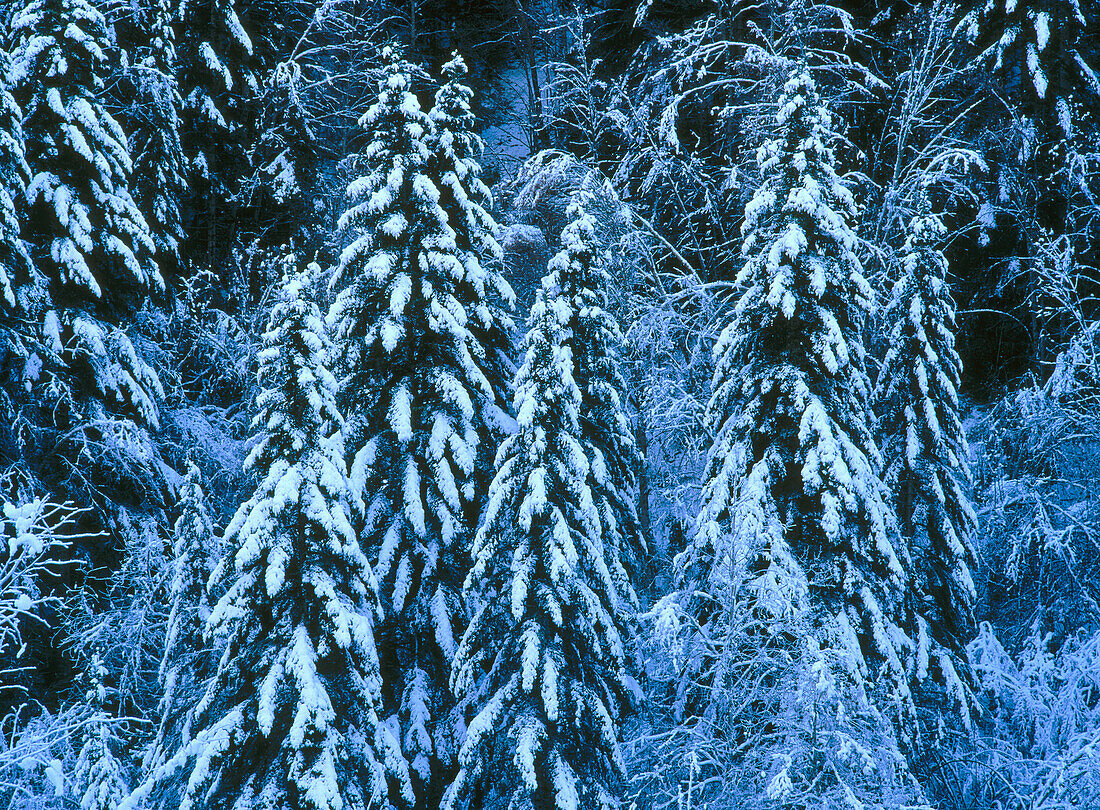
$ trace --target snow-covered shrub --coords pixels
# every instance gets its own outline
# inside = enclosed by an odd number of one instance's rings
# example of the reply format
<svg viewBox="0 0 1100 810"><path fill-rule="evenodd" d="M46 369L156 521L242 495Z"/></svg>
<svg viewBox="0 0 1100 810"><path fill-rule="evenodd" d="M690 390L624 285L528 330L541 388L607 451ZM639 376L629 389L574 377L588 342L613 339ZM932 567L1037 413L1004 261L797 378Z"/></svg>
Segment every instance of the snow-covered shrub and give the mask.
<svg viewBox="0 0 1100 810"><path fill-rule="evenodd" d="M65 569L66 548L73 537L71 521L74 515L70 508L38 500L19 504L4 501L0 542L0 662L0 701L7 706L17 706L0 719L0 806L8 810L41 810L61 804L68 764L72 757L70 734L77 719L70 713L53 715L37 702L26 702L26 691L20 687L20 664L27 637L52 631L46 621L61 603L57 596L42 584L44 578L55 577Z"/></svg>
<svg viewBox="0 0 1100 810"><path fill-rule="evenodd" d="M119 705L126 711L144 717L153 717L158 701L157 671L163 649L165 629L169 610L168 585L171 579L171 556L158 521L145 514L123 510L119 534L127 540L118 569L105 576L104 570L93 570L80 589L68 595L64 609L64 642L69 654L77 660L88 660L95 654L109 673Z"/></svg>
<svg viewBox="0 0 1100 810"><path fill-rule="evenodd" d="M731 591L717 596L714 607L726 617L721 626L696 627L702 648L685 645L679 623L692 620L673 611L653 612L655 633L646 655L653 700L628 728L626 750L632 780L627 799L642 809L736 808L742 810L781 808L855 807L912 810L928 806L900 751L892 724L865 699L864 686L850 675L855 669L839 647L818 645L808 631L807 616L792 617L771 633L746 600L731 600ZM702 655L714 662L711 671L702 670ZM699 703L696 690L706 690L706 706Z"/></svg>
<svg viewBox="0 0 1100 810"><path fill-rule="evenodd" d="M1100 574L1100 509L1094 496L1100 486L1100 414L1097 410L1096 325L1085 325L1059 355L1045 384L1029 381L972 424L972 447L978 486L980 618L985 618L977 638L967 648L983 713L976 715L976 739L945 746L937 763L936 791L944 807L1050 810L1097 806L1100 796Z"/></svg>
<svg viewBox="0 0 1100 810"><path fill-rule="evenodd" d="M76 756L74 748L81 722L81 712L75 707L54 714L38 704L9 714L0 721L0 806L7 810L55 810L72 807L67 793Z"/></svg>
<svg viewBox="0 0 1100 810"><path fill-rule="evenodd" d="M67 521L73 516L70 509L36 499L23 505L5 501L3 505L0 545L0 661L4 662L0 678L11 677L10 667L22 655L24 630L33 625L35 632L41 632L43 607L57 605L57 596L42 588L41 577L56 575L63 566L60 556L67 543L64 538Z"/></svg>
<svg viewBox="0 0 1100 810"><path fill-rule="evenodd" d="M1100 633L1082 630L1057 646L1053 636L1035 627L1014 656L1006 650L989 624L984 622L976 639L969 648L970 663L988 706L988 715L975 749L954 760L944 757L944 766L958 774L950 798L958 808L1010 810L1061 810L1100 806Z"/></svg>
<svg viewBox="0 0 1100 810"><path fill-rule="evenodd" d="M985 615L993 622L1010 650L1019 650L1037 619L1043 632L1053 632L1058 643L1074 635L1079 628L1100 626L1100 506L1093 496L1100 486L1100 411L1088 405L1099 389L1087 383L1091 364L1086 346L1074 343L1060 356L1053 373L1043 386L1034 382L1005 397L976 427L979 518L985 586Z"/></svg>

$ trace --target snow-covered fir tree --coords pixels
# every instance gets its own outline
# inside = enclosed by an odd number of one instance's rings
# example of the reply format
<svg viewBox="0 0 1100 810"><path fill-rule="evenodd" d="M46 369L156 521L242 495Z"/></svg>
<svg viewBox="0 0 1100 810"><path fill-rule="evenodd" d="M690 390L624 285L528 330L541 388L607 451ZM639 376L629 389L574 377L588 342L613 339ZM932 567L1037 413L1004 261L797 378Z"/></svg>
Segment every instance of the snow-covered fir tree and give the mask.
<svg viewBox="0 0 1100 810"><path fill-rule="evenodd" d="M971 539L977 523L968 493L970 480L967 443L959 415L960 360L955 347L955 306L946 282L948 266L941 247L947 231L923 194L919 214L912 219L903 253L903 266L885 316L889 348L881 368L875 394L885 466L885 481L891 492L904 539L908 542L911 559L912 627L918 654L914 674L922 681L931 671L968 720L970 699L965 681L959 678L960 662L965 662L965 647L974 634L975 584L971 573L978 563Z"/></svg>
<svg viewBox="0 0 1100 810"><path fill-rule="evenodd" d="M105 682L108 672L98 654L94 654L81 680L85 688L83 699L90 712L81 725L82 744L72 774L70 789L81 810L117 810L128 792L120 759L121 740L115 729L115 721L105 708L107 693Z"/></svg>
<svg viewBox="0 0 1100 810"><path fill-rule="evenodd" d="M248 173L247 135L252 129L255 101L260 86L253 70L254 43L239 18L237 0L188 0L180 5L176 43L178 89L183 101L180 114L181 134L186 163L190 207L197 213L195 223L189 234L192 250L205 252L207 261L216 257L222 235L218 233L219 220L227 207L232 208L239 179Z"/></svg>
<svg viewBox="0 0 1100 810"><path fill-rule="evenodd" d="M14 18L11 29L16 44L13 54L13 94L22 108L26 158L33 176L28 189L30 207L25 237L34 249L36 263L48 266L53 295L60 305L98 301L109 311L128 313L142 301L147 290L164 286L152 258L151 242L145 220L134 205L128 188L132 165L125 134L98 100L107 68L106 55L109 45L103 16L84 0L32 0Z"/></svg>
<svg viewBox="0 0 1100 810"><path fill-rule="evenodd" d="M895 522L879 472L879 454L871 434L870 387L864 367L863 325L874 301L856 254L854 199L835 174L830 116L805 69L794 69L780 94L776 133L757 152L763 182L745 209L743 252L745 262L736 279L741 295L714 349L716 364L707 416L714 440L706 465L701 509L693 538L675 561L676 590L656 609L659 613L683 612L690 649L684 682L705 685L693 709L703 713L709 692L707 671L716 667L707 639L721 638L730 600L749 604L761 638L780 638L792 617L809 616L809 632L818 648L837 651L853 679L907 717L912 707L907 669L912 645L904 630L908 559L905 547L896 545Z"/></svg>
<svg viewBox="0 0 1100 810"><path fill-rule="evenodd" d="M318 308L308 296L305 274L290 271L284 280L259 353L258 441L245 463L261 480L255 492L238 510L226 531L227 555L212 576L214 590L223 593L208 621L209 638L224 645L215 675L194 710L193 736L130 797L127 807L136 807L162 781L177 778L183 768L181 810L259 807L304 810L386 807L386 779L400 779L398 742L378 717L381 683L372 627L378 601L373 573L352 527L350 512L358 507L347 483L339 430L342 421L335 404L336 383L326 364L330 348Z"/></svg>
<svg viewBox="0 0 1100 810"><path fill-rule="evenodd" d="M20 236L19 212L25 204L27 183L29 171L24 158L22 123L22 113L9 92L11 74L8 54L0 47L0 297L3 307L10 309L16 307L15 284L19 276L26 276L29 270L29 258Z"/></svg>
<svg viewBox="0 0 1100 810"><path fill-rule="evenodd" d="M1085 37L1089 23L1082 3L1077 0L985 0L964 16L959 29L980 47L980 59L987 61L1000 75L1016 74L1016 80L1011 83L1011 90L1028 100L1033 114L1045 102L1052 108L1054 123L1068 138L1072 133L1076 112L1072 109L1075 99L1080 102L1082 91L1098 92Z"/></svg>
<svg viewBox="0 0 1100 810"><path fill-rule="evenodd" d="M575 381L577 362L571 346L578 317L573 296L562 289L563 262L545 277L531 312L524 359L516 378L516 408L519 430L501 444L483 518L473 545L475 561L465 584L471 602L479 606L457 652L453 682L456 694L469 695L475 712L459 757L460 770L443 803L445 808L557 808L561 810L603 810L616 807L624 769L618 742L618 718L628 696L620 606L624 603L604 539L583 436L582 393Z"/></svg>
<svg viewBox="0 0 1100 810"><path fill-rule="evenodd" d="M975 63L995 77L997 89L1009 97L1017 113L1010 125L1022 142L1007 158L1024 168L1018 180L1030 187L1025 216L1057 234L1068 233L1066 220L1074 199L1091 202L1086 155L1094 153L1097 123L1090 112L1100 98L1100 83L1096 71L1095 21L1088 18L1096 12L1078 0L981 0L962 19L958 31L974 45ZM1003 189L1013 182L1001 178L1001 203L1007 202Z"/></svg>
<svg viewBox="0 0 1100 810"><path fill-rule="evenodd" d="M320 145L310 115L302 100L302 87L307 83L297 62L289 60L274 67L264 84L258 126L259 136L250 158L256 170L245 193L251 206L262 208L265 220L282 217L293 229L315 222L319 209L316 203L320 190L319 160L318 149Z"/></svg>
<svg viewBox="0 0 1100 810"><path fill-rule="evenodd" d="M619 353L622 337L618 323L608 308L607 293L608 278L593 216L586 211L587 189L576 193L567 210L568 223L561 235L562 248L547 265L563 296L568 298L572 316L568 326L574 363L573 378L582 396L579 414L582 446L590 465L588 483L600 516L602 537L608 564L617 584L617 592L627 600L620 608L627 612L636 608L636 598L627 568L637 571L643 563L644 543L639 532L635 496L638 455L632 428L624 412L626 386L619 369Z"/></svg>
<svg viewBox="0 0 1100 810"><path fill-rule="evenodd" d="M433 127L425 134L431 153L432 168L440 178L442 187L440 205L446 211L459 216L460 222L454 224L456 231L464 240L463 248L498 258L500 249L496 242L498 227L488 211L492 204L491 193L480 177L481 167L478 159L485 146L475 131L476 118L472 110L473 90L465 83L468 72L467 64L458 53L441 67L443 82L435 93L434 104L429 114Z"/></svg>
<svg viewBox="0 0 1100 810"><path fill-rule="evenodd" d="M116 409L145 425L157 426L162 388L156 371L143 359L119 324L144 304L150 292L163 290L164 282L153 259L154 247L145 221L130 193L131 160L125 135L98 98L103 88L109 42L102 14L85 0L31 0L13 18L13 95L24 113L25 156L31 172L23 233L34 262L49 289L32 291L48 373L42 375L44 404L62 430L109 418Z"/></svg>
<svg viewBox="0 0 1100 810"><path fill-rule="evenodd" d="M485 351L483 370L502 406L506 409L510 399L512 334L515 325L507 313L514 304L514 292L497 271L502 254L498 238L500 229L489 210L494 206L491 193L481 177L482 168L479 161L485 146L475 131L476 119L472 110L473 90L465 83L468 67L457 53L441 68L444 81L437 91L429 117L433 125L426 138L430 154L427 170L440 194L439 205L454 233L456 245L470 281L462 280L464 300L479 303L470 307L467 328ZM490 468L496 448L486 446L483 453Z"/></svg>
<svg viewBox="0 0 1100 810"><path fill-rule="evenodd" d="M191 709L204 690L216 660L203 636L212 609L208 583L220 559L220 544L209 515L201 482L201 471L191 462L188 470L179 494L178 517L174 525L172 541L172 578L169 588L171 603L158 679L162 691L159 709L160 727L144 763L146 772L157 768L190 739ZM174 807L178 802L178 794L173 801L166 801L163 806Z"/></svg>
<svg viewBox="0 0 1100 810"><path fill-rule="evenodd" d="M481 467L495 450L504 402L501 344L508 325L492 297L512 298L510 289L499 273L495 226L478 197L488 200L459 129L457 140L443 131L434 167L428 142L433 126L412 92L413 67L389 47L376 101L361 120L372 141L361 157L364 174L348 186L349 205L339 226L352 240L341 256L334 283L340 289L329 316L342 352L341 402L347 412L346 443L355 494L365 502L362 537L379 577L384 617L379 629L387 716L396 720L418 803L436 804L451 776L462 728L448 684L456 642L468 622L461 586L469 567L468 547L483 489ZM439 180L452 203L445 212Z"/></svg>
<svg viewBox="0 0 1100 810"><path fill-rule="evenodd" d="M128 118L133 122L129 132L134 165L133 174L134 196L147 221L156 251L158 263L165 274L179 263L178 246L183 236L181 207L186 189L185 164L180 137L180 111L182 103L175 78L176 54L173 25L178 3L173 0L153 0L141 14L136 33L145 42L134 49L132 56L135 62L130 68L134 90L133 104L137 107Z"/></svg>

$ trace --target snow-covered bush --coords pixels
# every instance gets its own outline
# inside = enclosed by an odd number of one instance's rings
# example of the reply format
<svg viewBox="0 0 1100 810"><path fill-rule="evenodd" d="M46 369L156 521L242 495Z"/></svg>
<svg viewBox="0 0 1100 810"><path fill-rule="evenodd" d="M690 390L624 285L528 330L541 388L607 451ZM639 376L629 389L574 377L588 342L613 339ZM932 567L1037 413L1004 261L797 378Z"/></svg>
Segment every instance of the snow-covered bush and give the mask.
<svg viewBox="0 0 1100 810"><path fill-rule="evenodd" d="M15 707L0 719L0 805L7 810L41 810L61 804L66 782L65 774L72 759L71 735L79 719L69 711L54 715L35 701L26 701L26 692L22 687L20 665L27 637L52 631L47 622L61 601L42 581L62 573L66 567L66 550L70 540L77 539L72 530L73 509L37 500L22 504L4 501L0 544L0 702Z"/></svg>
<svg viewBox="0 0 1100 810"><path fill-rule="evenodd" d="M985 610L1011 650L1019 650L1037 620L1042 632L1053 632L1058 643L1076 634L1080 628L1100 627L1100 546L1100 507L1091 495L1100 485L1100 412L1088 405L1098 390L1087 382L1091 363L1087 343L1074 345L1060 356L1053 373L1043 386L1034 382L1006 396L975 426L981 554L985 567Z"/></svg>
<svg viewBox="0 0 1100 810"><path fill-rule="evenodd" d="M121 517L125 521L119 533L127 539L119 567L103 581L101 572L93 572L80 589L69 593L64 608L66 645L68 653L77 660L89 660L94 654L109 673L118 703L125 711L144 717L153 717L158 700L157 672L163 648L166 623L169 611L168 587L171 577L171 559L158 521L147 515L123 510Z"/></svg>
<svg viewBox="0 0 1100 810"><path fill-rule="evenodd" d="M1100 805L1100 639L1100 633L1083 630L1058 645L1052 635L1035 627L1014 656L1006 650L988 623L983 623L979 635L969 647L971 666L987 704L988 715L974 752L955 751L956 759L945 756L942 765L957 777L944 783L955 787L947 793L953 807L1006 810L1067 810Z"/></svg>
<svg viewBox="0 0 1100 810"><path fill-rule="evenodd" d="M720 627L696 628L706 650L682 644L683 635L674 614L657 615L651 646L646 651L647 675L654 688L649 706L628 727L625 744L631 781L627 796L638 808L734 808L752 810L779 808L857 807L890 809L928 807L922 790L910 772L891 723L869 703L842 650L816 645L804 617L793 617L771 632L758 618L749 602L731 599L736 582L727 593L716 595L713 606L725 619ZM699 657L708 655L714 669L703 672ZM692 693L707 692L705 707ZM702 673L702 677L684 677L685 673Z"/></svg>
<svg viewBox="0 0 1100 810"><path fill-rule="evenodd" d="M0 721L0 806L7 810L55 810L72 807L69 796L70 777L76 760L75 745L79 742L78 735L84 713L80 707L70 707L54 714L40 705L32 705L11 713Z"/></svg>
<svg viewBox="0 0 1100 810"><path fill-rule="evenodd" d="M1096 325L1087 325L1068 344L1043 385L1033 381L1010 393L972 425L972 451L977 463L980 577L980 613L986 619L967 653L984 712L976 717L977 736L973 742L962 740L945 749L936 763L936 792L945 807L1051 810L1096 806L1100 799L1100 624L1100 512L1093 494L1100 485L1100 414L1096 407Z"/></svg>
<svg viewBox="0 0 1100 810"><path fill-rule="evenodd" d="M0 556L0 661L5 662L0 677L6 679L12 675L10 668L23 653L23 634L30 624L36 632L42 632L43 608L58 605L58 597L42 586L41 577L56 575L64 565L61 561L61 552L66 546L66 524L72 517L72 509L38 500L24 504L3 502Z"/></svg>

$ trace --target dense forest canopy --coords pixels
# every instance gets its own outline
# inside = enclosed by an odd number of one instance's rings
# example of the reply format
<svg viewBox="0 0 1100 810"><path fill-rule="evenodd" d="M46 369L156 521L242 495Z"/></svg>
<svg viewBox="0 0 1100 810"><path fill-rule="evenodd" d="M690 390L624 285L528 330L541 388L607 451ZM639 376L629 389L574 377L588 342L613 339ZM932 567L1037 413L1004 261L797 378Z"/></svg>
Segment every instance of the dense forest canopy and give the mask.
<svg viewBox="0 0 1100 810"><path fill-rule="evenodd" d="M0 810L740 810L778 808L1058 810L1100 807L1100 12L1095 0L872 0L0 0Z"/></svg>

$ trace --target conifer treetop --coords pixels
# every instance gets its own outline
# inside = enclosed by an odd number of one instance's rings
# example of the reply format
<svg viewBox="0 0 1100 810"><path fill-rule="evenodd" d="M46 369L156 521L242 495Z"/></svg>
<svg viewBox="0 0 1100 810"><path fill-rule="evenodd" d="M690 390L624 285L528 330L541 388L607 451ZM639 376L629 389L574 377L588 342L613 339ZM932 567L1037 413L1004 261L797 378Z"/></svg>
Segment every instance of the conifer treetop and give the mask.
<svg viewBox="0 0 1100 810"><path fill-rule="evenodd" d="M366 172L348 186L346 195L350 203L337 224L340 231L352 234L353 239L341 254L332 283L335 289L343 288L329 316L339 329L366 328L366 333L353 335L369 345L379 341L384 351L391 354L405 338L404 312L412 294L410 228L423 225L419 220L437 210L439 191L422 170L431 153L423 140L432 125L409 87L413 66L401 59L397 48L384 48L385 65L378 89L378 99L360 119L360 125L373 136L362 156ZM377 324L358 323L357 309L362 303L361 287L379 287L387 291L390 305ZM352 368L359 364L354 356L344 357L345 366ZM355 346L345 346L344 351L355 351ZM351 334L340 333L341 338L351 338Z"/></svg>
<svg viewBox="0 0 1100 810"><path fill-rule="evenodd" d="M474 130L476 119L471 107L474 92L465 82L468 72L467 64L456 51L450 60L441 67L444 82L435 93L435 103L429 115L439 134L440 145L444 153L459 160L478 156L483 148L483 143Z"/></svg>
<svg viewBox="0 0 1100 810"><path fill-rule="evenodd" d="M941 248L947 231L940 217L933 213L927 198L923 198L917 215L912 218L904 247L903 271L894 286L886 317L891 338L876 388L876 397L885 412L881 422L898 434L887 459L886 480L889 486L900 486L899 477L923 481L921 494L942 503L947 492L953 501L971 481L967 463L968 445L959 415L959 390L962 364L955 347L955 307L947 282L947 262ZM961 524L954 529L968 534L974 520L968 497L962 496L956 508Z"/></svg>
<svg viewBox="0 0 1100 810"><path fill-rule="evenodd" d="M158 676L162 692L158 708L160 723L155 737L145 754L143 765L146 772L154 771L191 738L192 709L210 674L215 654L204 641L204 631L211 613L209 582L220 559L220 545L207 509L200 471L189 458L187 473L180 488L178 503L179 514L174 524L172 550L172 577L169 587L170 608ZM160 790L158 807L172 807L178 800L178 792Z"/></svg>
<svg viewBox="0 0 1100 810"><path fill-rule="evenodd" d="M135 206L128 187L132 165L125 134L98 99L107 70L107 34L104 16L85 0L33 0L12 18L12 34L17 44L13 56L13 85L23 110L27 158L33 173L28 189L29 204L47 221L41 225L49 232L48 257L56 273L50 280L79 295L111 302L112 306L134 306L125 293L127 287L140 293L164 289L164 281L152 258L155 251L145 220Z"/></svg>
<svg viewBox="0 0 1100 810"><path fill-rule="evenodd" d="M456 244L465 267L466 283L472 284L479 298L485 299L485 304L475 312L477 325L486 330L512 330L513 324L499 306L489 306L491 297L497 297L508 309L514 305L515 294L499 271L503 252L498 240L500 228L491 214L492 194L481 178L480 158L484 150L484 143L475 130L476 118L471 108L473 91L465 82L468 67L456 52L443 67L444 82L436 92L434 105L428 115L432 126L425 141L432 152L429 169L439 185L441 205L456 236Z"/></svg>
<svg viewBox="0 0 1100 810"><path fill-rule="evenodd" d="M852 287L853 301L864 313L872 311L874 298L856 254L857 240L850 224L857 217L853 194L841 183L834 169L832 115L819 99L812 79L805 69L795 69L783 87L775 122L780 134L765 141L756 154L763 182L745 208L742 254L747 260L740 277L746 278L765 270L773 280L763 302L785 320L792 321L802 314L796 311L797 296L788 289L799 271L809 273L809 295L818 301ZM823 260L802 268L802 256L810 257L811 238L813 251L821 252ZM833 350L839 367L847 351L838 346Z"/></svg>

